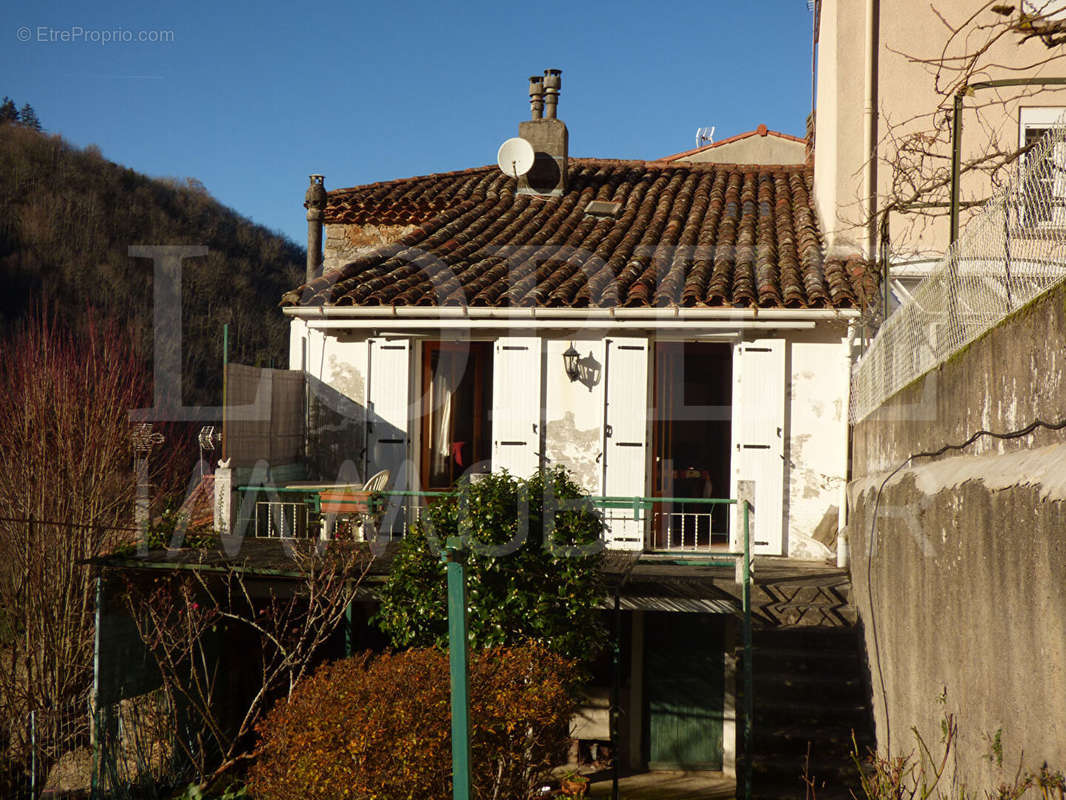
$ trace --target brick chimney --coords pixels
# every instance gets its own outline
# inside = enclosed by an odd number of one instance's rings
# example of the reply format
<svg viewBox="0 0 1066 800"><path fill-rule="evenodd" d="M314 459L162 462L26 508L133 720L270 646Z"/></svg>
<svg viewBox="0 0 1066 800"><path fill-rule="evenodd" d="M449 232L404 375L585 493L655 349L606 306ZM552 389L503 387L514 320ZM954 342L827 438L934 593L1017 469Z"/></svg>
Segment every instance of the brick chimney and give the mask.
<svg viewBox="0 0 1066 800"><path fill-rule="evenodd" d="M531 144L535 154L534 164L529 172L519 178L518 193L548 196L562 196L566 188L568 149L568 132L566 126L557 116L558 99L561 86L561 70L547 69L542 76L534 76L529 79L529 89L531 109L531 119L519 123L519 136Z"/></svg>

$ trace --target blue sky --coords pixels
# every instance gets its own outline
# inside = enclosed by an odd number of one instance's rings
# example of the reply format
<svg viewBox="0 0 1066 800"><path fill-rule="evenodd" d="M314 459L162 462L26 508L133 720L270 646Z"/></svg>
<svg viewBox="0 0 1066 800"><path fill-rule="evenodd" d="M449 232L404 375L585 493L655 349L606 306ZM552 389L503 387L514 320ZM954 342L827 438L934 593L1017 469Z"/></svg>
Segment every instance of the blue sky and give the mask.
<svg viewBox="0 0 1066 800"><path fill-rule="evenodd" d="M696 127L715 125L717 139L764 125L800 136L810 107L811 16L805 0L767 0L761 3L620 2L433 2L349 3L137 2L58 3L45 1L0 9L0 93L33 106L46 128L82 147L96 143L107 158L153 176L196 177L223 204L302 243L306 228L302 200L309 172L323 172L328 189L494 163L498 143L517 134L517 122L528 117L527 78L548 68L564 70L559 116L569 125L571 155L622 158L655 158L694 147Z"/></svg>

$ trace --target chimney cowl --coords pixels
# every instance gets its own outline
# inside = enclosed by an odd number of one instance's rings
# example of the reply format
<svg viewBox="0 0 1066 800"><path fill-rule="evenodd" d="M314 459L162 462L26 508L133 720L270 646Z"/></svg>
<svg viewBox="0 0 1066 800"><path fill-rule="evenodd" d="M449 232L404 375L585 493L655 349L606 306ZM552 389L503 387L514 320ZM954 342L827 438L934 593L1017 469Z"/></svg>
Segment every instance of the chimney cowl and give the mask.
<svg viewBox="0 0 1066 800"><path fill-rule="evenodd" d="M531 114L532 119L537 120L542 118L544 103L544 89L542 76L538 76L529 77L529 90Z"/></svg>
<svg viewBox="0 0 1066 800"><path fill-rule="evenodd" d="M326 204L326 191L324 187L324 176L319 174L312 174L310 177L310 184L306 192L304 205L308 210L307 218L309 221L314 220L321 220L323 215Z"/></svg>
<svg viewBox="0 0 1066 800"><path fill-rule="evenodd" d="M557 110L558 98L561 87L561 70L555 69L545 69L543 81L545 102L545 117L551 119L557 118Z"/></svg>

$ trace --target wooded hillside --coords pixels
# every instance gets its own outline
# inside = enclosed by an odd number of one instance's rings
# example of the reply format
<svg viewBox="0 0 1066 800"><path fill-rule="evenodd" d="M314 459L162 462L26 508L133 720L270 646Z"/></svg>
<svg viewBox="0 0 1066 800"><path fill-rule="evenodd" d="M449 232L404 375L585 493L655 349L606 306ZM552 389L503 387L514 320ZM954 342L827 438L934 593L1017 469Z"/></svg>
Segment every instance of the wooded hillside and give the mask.
<svg viewBox="0 0 1066 800"><path fill-rule="evenodd" d="M104 159L96 148L76 149L57 135L44 134L22 125L4 124L0 126L0 282L0 333L41 304L75 330L83 327L88 317L114 318L126 325L139 351L148 362L152 354L152 260L130 258L127 254L130 245L206 245L209 255L184 261L182 291L184 404L221 404L222 327L230 323L230 359L250 364L279 365L286 363L288 326L277 306L282 293L302 282L305 250L281 236L253 223L214 200L196 179L153 179ZM302 213L295 198L293 213Z"/></svg>

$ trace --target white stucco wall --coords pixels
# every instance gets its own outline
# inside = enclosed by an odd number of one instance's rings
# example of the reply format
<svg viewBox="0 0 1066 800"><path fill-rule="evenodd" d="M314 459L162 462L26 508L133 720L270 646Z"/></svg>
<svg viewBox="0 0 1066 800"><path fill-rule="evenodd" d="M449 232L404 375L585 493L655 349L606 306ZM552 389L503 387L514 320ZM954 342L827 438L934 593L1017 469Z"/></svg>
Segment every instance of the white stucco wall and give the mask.
<svg viewBox="0 0 1066 800"><path fill-rule="evenodd" d="M308 375L325 384L353 402L364 405L366 401L367 355L367 341L365 337L332 333L328 335L319 330L309 330L302 320L296 319L291 322L289 364L289 369L305 369Z"/></svg>
<svg viewBox="0 0 1066 800"><path fill-rule="evenodd" d="M819 559L833 557L847 464L847 432L848 376L846 330L837 329L816 335L798 336L790 342L787 364L790 382L788 389L788 447L786 453L786 514L788 553L790 557Z"/></svg>
<svg viewBox="0 0 1066 800"><path fill-rule="evenodd" d="M816 330L788 331L783 337L786 342L786 445L784 462L786 553L794 558L832 558L847 463L847 415L848 367L846 357L846 323L821 323ZM548 464L565 466L592 495L602 492L602 474L605 379L591 389L568 379L564 373L562 355L572 342L583 358L591 354L603 366L607 345L604 337L565 339L545 337L541 385L527 387L543 398L542 416L537 426L544 436L544 452ZM290 368L306 368L310 376L353 403L365 406L368 375L367 338L362 334L310 330L297 319L291 329ZM647 386L632 386L633 391L647 397L655 371L649 367ZM411 358L411 382L416 381L418 358ZM412 436L410 458L417 452L417 437Z"/></svg>

